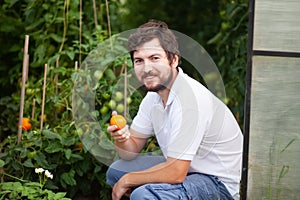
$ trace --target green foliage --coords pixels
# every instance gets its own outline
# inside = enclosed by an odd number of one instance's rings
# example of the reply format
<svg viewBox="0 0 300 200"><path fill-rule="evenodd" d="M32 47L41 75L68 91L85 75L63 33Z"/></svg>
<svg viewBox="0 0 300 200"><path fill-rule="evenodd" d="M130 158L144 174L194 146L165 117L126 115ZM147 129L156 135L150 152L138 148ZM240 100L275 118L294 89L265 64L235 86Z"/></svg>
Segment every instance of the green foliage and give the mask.
<svg viewBox="0 0 300 200"><path fill-rule="evenodd" d="M27 179L31 179L35 177L32 171L33 168L40 167L53 171L56 176L54 180L48 181L45 187L52 190L67 192L68 197L72 197L79 194L97 196L101 190L102 199L108 198L111 189L105 184L105 174L107 166L100 162L102 158L106 158L103 152L108 150L112 151L114 147L107 144L112 143L106 135L106 129L111 112L115 108L108 108L104 114L100 112L101 108L113 100L118 104L122 104L126 100L123 94L124 88L124 84L119 82L121 77L123 77L124 63L128 62L129 56L126 54L115 59L111 56L107 57L103 56L100 60L107 64L103 72L95 76L95 72L103 69L101 68L93 69L94 65L86 67L84 63L81 70L76 71L70 68L49 66L47 77L45 113L43 117L44 123L44 128L40 131L42 96L42 89L43 77L38 80L29 77L26 87L26 92L24 112L24 116L31 118L32 127L30 131L23 131L21 142L17 144L17 138L16 133L12 135L8 133L16 129L16 122L7 128L7 136L0 144L0 157L5 163L3 168L4 172L13 176ZM75 127L76 122L73 117L78 106L83 106L89 103L76 98L74 100L74 83L79 83L79 87L84 94L92 89L95 93L94 106L91 111L92 115L96 117L96 123L100 130L94 134L92 125L88 123L83 132ZM16 97L20 94L16 93L10 98L4 98L3 108L7 113L15 112L16 108L10 110L10 104L14 105L18 104L19 98ZM134 91L134 87L127 93L132 95L130 105L137 107L131 110L136 110L140 100L140 95ZM94 137L88 139L90 143L85 145L82 134ZM76 78L78 74L81 74L82 83ZM104 50L95 49L100 53L105 54ZM115 52L123 48L115 46ZM57 74L59 78L57 83L55 78ZM12 121L17 121L16 114ZM127 66L128 70L133 66ZM84 112L78 114L84 116ZM120 86L123 90L118 89ZM75 104L80 101L79 105ZM32 102L35 102L34 107ZM106 136L105 138L100 135Z"/></svg>
<svg viewBox="0 0 300 200"><path fill-rule="evenodd" d="M208 45L214 48L213 53L213 57L219 68L225 85L226 93L226 102L235 115L240 125L243 126L244 110L245 82L247 61L247 41L248 37L247 33L248 29L248 5L246 0L226 3L220 8L219 17L222 21L220 27L219 32L206 43Z"/></svg>
<svg viewBox="0 0 300 200"><path fill-rule="evenodd" d="M109 199L110 189L105 182L105 174L107 167L101 161L107 157L103 152L112 152L113 150L110 139L106 132L106 129L112 110L118 107L109 107L105 113L100 111L103 106L108 106L112 100L116 102L116 106L123 104L130 97L131 114L134 116L142 96L132 88L128 88L128 96L124 96L124 85L122 81L125 65L129 71L133 66L125 64L130 62L129 54L124 54L125 49L122 46L114 45L114 50L97 48L90 53L96 57L89 56L92 60L91 65L87 64L90 60L88 59L83 63L81 68L76 71L72 68L49 65L47 73L47 78L45 106L45 113L42 117L44 121L44 129L40 129L41 116L43 75L37 80L35 77L29 76L26 86L26 91L24 111L24 116L29 117L33 126L30 131L23 131L21 142L17 144L17 138L16 134L11 135L10 133L16 133L16 123L12 123L11 126L7 126L7 136L0 144L0 157L5 163L3 167L4 172L13 176L25 179L34 179L35 175L31 172L33 168L40 167L53 171L55 175L55 179L48 181L45 187L50 190L66 192L69 197L73 197L80 194L87 196L99 196L101 192L101 199ZM74 95L74 89L79 89L85 98L90 91L94 91L94 98L89 111L96 119L97 128L99 126L98 132L94 132L93 124L85 124L84 129L75 129L76 122L73 116L77 114L78 108L84 106L89 106L85 99L81 100ZM13 94L11 98L3 98L2 108L8 113L3 113L6 117L13 112L16 114L10 120L17 121L17 107L10 106L19 104L19 92ZM88 143L85 142L83 134L88 136ZM84 112L78 112L79 116L84 116ZM119 56L115 59L115 51ZM77 86L73 83L78 83L78 88L74 86ZM5 181L12 181L6 178ZM7 123L4 119L3 124Z"/></svg>
<svg viewBox="0 0 300 200"><path fill-rule="evenodd" d="M101 173L105 173L106 167L100 163L86 151L82 147L81 142L74 128L69 128L73 130L66 132L62 132L56 133L48 129L46 129L40 132L35 130L23 133L21 142L16 145L16 137L9 136L1 144L1 158L5 163L3 167L4 172L11 175L25 179L34 180L38 179L37 178L32 169L39 167L50 170L54 172L54 179L48 181L45 187L49 189L68 192L68 196L73 196L77 193L82 193L90 196L95 188L90 184L84 186L78 183L86 182L95 183L94 187L101 188L102 186L103 189L107 187L103 182ZM6 181L10 180L4 177Z"/></svg>
<svg viewBox="0 0 300 200"><path fill-rule="evenodd" d="M11 97L7 96L0 99L0 133L1 133L0 137L0 141L2 141L5 137L7 133L13 132L17 132L17 128L16 124L17 120L16 120L18 116L17 116L19 109L19 107L15 100L12 99L15 97ZM16 97L14 98L18 99L20 98Z"/></svg>
<svg viewBox="0 0 300 200"><path fill-rule="evenodd" d="M197 40L201 44L203 44L209 39L210 35L217 31L217 27L216 24L220 23L220 18L218 16L218 8L221 1L200 0L178 1L171 1L149 0L131 0L125 2L123 6L119 11L121 17L117 20L113 21L112 23L116 27L120 27L121 30L126 30L132 28L136 28L140 25L146 22L150 19L155 19L164 21L168 24L171 29L181 32Z"/></svg>
<svg viewBox="0 0 300 200"><path fill-rule="evenodd" d="M0 199L24 199L25 196L27 198L25 199L30 199L34 200L35 199L60 200L60 199L64 200L68 200L70 198L65 198L66 193L65 192L61 192L55 193L50 190L46 189L43 189L44 186L48 179L48 178L53 179L53 175L47 170L42 169L44 168L36 168L34 173L38 173L39 177L39 182L35 182L24 180L18 178L2 172L5 175L18 181L13 182L6 182L0 183L0 195L1 195ZM4 161L2 161L4 167Z"/></svg>
<svg viewBox="0 0 300 200"><path fill-rule="evenodd" d="M95 47L101 42L107 41L108 37L105 2L97 3L97 21L95 21L92 1L84 1L82 9L82 30L79 29L79 1L61 0L42 1L38 0L5 0L0 6L0 43L2 47L0 51L0 87L2 91L0 101L0 171L23 180L30 180L29 182L15 181L10 177L1 175L1 187L7 187L1 195L15 195L8 198L22 198L18 190L28 191L26 198L30 199L30 195L40 195L55 199L59 195L65 195L72 198L78 195L99 197L104 200L110 198L110 189L105 182L105 174L107 166L100 162L98 158L105 159L109 152L109 158L116 156L111 150L112 141L105 131L112 109L125 114L129 122L136 113L143 94L140 90L131 86L124 88L123 80L126 65L128 72L132 69L129 55L121 55L115 59L114 55L124 51L121 45L115 45L113 50L105 52ZM223 1L213 2L207 0L203 1L153 1L145 0L141 1L131 0L122 4L117 0L113 0L109 3L113 30L121 31L131 28L135 28L150 18L160 19L166 21L172 29L187 34L200 42L212 55L219 68L225 83L228 104L234 112L238 120L242 125L245 74L246 68L247 28L247 8L246 1L230 2ZM20 98L20 89L21 69L25 33L30 36L29 54L30 58L28 79L26 85L24 116L31 119L32 127L30 131L23 131L21 143L17 144L17 127ZM31 194L32 188L37 187L36 182L39 178L32 170L38 166L53 171L54 179L47 181L43 190L38 190ZM74 101L73 91L75 81L79 81L78 76L83 77L77 90L84 94L93 90L94 97L92 106L86 103L87 99L82 96ZM97 123L82 123L79 128L74 126L78 123L74 120L74 107L87 113L76 113L80 116L88 113ZM41 116L43 78L43 66L48 63L45 111L45 115ZM151 138L143 152L158 151L156 139ZM90 65L85 66L84 61L91 53L95 53L94 66ZM79 61L80 70L74 71L75 61ZM41 117L44 121L44 128L40 130ZM89 142L85 144L83 135L87 136ZM127 101L127 113L122 112Z"/></svg>
<svg viewBox="0 0 300 200"><path fill-rule="evenodd" d="M82 61L89 51L95 47L98 42L107 37L107 25L105 7L105 1L96 5L104 12L97 12L98 16L97 21L94 20L93 1L84 1L82 8L82 27L80 31L79 26L80 15L79 6L79 0L72 1L68 0L60 0L42 1L36 0L32 1L24 0L6 0L1 4L0 11L0 43L2 47L0 51L0 57L1 61L0 66L0 88L4 88L7 90L2 90L1 97L9 95L18 89L15 83L19 81L22 63L24 42L25 35L29 35L29 49L30 65L29 73L31 76L40 77L44 63L53 64L58 57L60 67L69 67L74 66L74 61ZM110 1L110 7L118 5L118 1ZM111 16L114 13L110 12Z"/></svg>
<svg viewBox="0 0 300 200"><path fill-rule="evenodd" d="M39 183L35 182L24 182L26 183L18 182L6 182L4 183L0 183L0 190L1 188L0 196L1 194L0 199L23 199L25 198L29 200L43 199L48 200L69 200L71 199L65 197L66 193L61 192L55 193L50 190L45 189L41 189Z"/></svg>

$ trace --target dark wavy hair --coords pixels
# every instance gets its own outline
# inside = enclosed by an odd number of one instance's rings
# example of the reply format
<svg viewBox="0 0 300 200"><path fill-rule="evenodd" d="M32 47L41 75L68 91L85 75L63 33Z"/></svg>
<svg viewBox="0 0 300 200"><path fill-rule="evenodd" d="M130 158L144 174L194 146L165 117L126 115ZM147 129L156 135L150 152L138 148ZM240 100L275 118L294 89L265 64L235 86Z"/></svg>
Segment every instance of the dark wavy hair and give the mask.
<svg viewBox="0 0 300 200"><path fill-rule="evenodd" d="M132 62L133 60L133 55L136 49L143 44L152 40L153 39L157 38L159 40L160 44L166 53L169 61L171 63L174 57L174 55L178 55L179 59L179 65L180 63L180 54L177 40L173 32L169 29L167 24L164 22L156 20L149 20L148 22L142 25L133 33L129 36L128 42L128 46L130 53Z"/></svg>

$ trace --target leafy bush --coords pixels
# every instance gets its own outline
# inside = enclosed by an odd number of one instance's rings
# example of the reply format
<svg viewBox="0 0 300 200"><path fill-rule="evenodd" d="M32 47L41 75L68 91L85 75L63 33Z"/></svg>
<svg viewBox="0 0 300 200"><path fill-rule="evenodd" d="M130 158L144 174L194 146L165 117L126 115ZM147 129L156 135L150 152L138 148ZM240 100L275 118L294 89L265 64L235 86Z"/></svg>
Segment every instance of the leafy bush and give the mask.
<svg viewBox="0 0 300 200"><path fill-rule="evenodd" d="M41 168L36 168L34 173L38 173L39 177L39 182L34 182L20 179L7 174L4 175L6 175L17 180L18 181L12 182L8 182L0 183L0 191L1 199L5 198L5 199L9 198L10 199L24 199L25 196L27 198L25 199L33 200L37 199L54 200L69 200L69 198L65 198L66 193L62 192L55 193L50 190L44 189L43 188L48 179L48 178L53 179L53 175L47 170L45 170ZM4 165L4 161L0 160L2 161L0 166L2 167Z"/></svg>
<svg viewBox="0 0 300 200"><path fill-rule="evenodd" d="M95 100L95 105L92 109L93 115L97 118L97 122L101 129L99 134L106 134L106 129L112 110L117 109L121 112L124 111L122 107L118 106L129 100L133 111L136 110L140 100L138 92L128 92L133 95L125 97L123 93L124 89L124 84L117 84L123 73L121 68L124 67L124 62L128 62L129 56L125 55L118 58L107 66L102 73L101 68L91 72L87 69L81 68L78 72L71 68L59 67L50 66L48 71L46 93L44 121L44 129L40 129L42 97L42 88L43 78L36 81L30 77L26 85L26 94L24 112L27 117L31 118L32 128L28 131L23 131L21 142L17 144L17 138L16 134L7 136L0 144L0 157L4 162L3 170L6 174L28 180L36 178L33 169L39 167L52 171L55 175L55 179L49 180L45 186L48 189L59 191L65 191L69 197L73 197L78 194L100 196L101 193L101 199L107 199L110 193L110 189L105 182L105 174L107 166L99 161L99 157L103 157L102 153L96 154L91 154L89 148L82 143L82 139L75 126L76 123L73 117L74 107L73 94L74 82L77 82L76 76L79 72L88 73L86 78L91 77L95 81L97 86ZM7 102L10 98L12 105L18 104L18 92L11 97L2 101ZM16 112L16 108L8 104L2 105L7 107L6 111ZM83 82L82 86L85 91L91 89ZM90 125L85 134L93 134ZM16 130L16 122L11 125L11 131ZM61 81L56 82L55 75L58 74ZM4 182L11 181L8 177L3 177ZM100 138L99 142L105 147L105 143ZM123 90L118 90L115 85L119 85ZM15 114L13 121L17 122L17 117ZM116 105L112 106L111 101L114 101ZM98 142L95 147L100 148ZM127 66L129 71L131 66ZM35 102L34 106L31 102Z"/></svg>

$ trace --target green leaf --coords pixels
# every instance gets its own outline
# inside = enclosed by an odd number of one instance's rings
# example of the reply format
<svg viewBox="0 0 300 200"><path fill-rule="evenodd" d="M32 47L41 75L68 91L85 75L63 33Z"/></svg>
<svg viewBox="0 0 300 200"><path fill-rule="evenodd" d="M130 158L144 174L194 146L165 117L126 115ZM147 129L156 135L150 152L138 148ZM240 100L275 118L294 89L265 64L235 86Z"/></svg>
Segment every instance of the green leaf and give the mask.
<svg viewBox="0 0 300 200"><path fill-rule="evenodd" d="M73 162L76 161L80 160L84 160L84 159L81 155L77 154L71 154L71 159L72 157Z"/></svg>
<svg viewBox="0 0 300 200"><path fill-rule="evenodd" d="M64 150L62 145L61 143L57 141L52 141L54 142L50 142L49 144L45 149L46 152L48 153L52 153L59 152Z"/></svg>
<svg viewBox="0 0 300 200"><path fill-rule="evenodd" d="M115 80L116 78L115 74L114 74L113 70L108 68L108 69L104 71L106 72L104 72L108 79L111 80Z"/></svg>
<svg viewBox="0 0 300 200"><path fill-rule="evenodd" d="M23 189L23 187L21 183L19 182L2 182L4 183L0 183L1 189L2 190L8 190L13 192L13 191L17 192L21 192Z"/></svg>
<svg viewBox="0 0 300 200"><path fill-rule="evenodd" d="M44 193L48 194L46 195L47 197L47 199L52 199L50 200L54 199L55 194L53 194L55 193L50 190L46 190L48 189L44 190Z"/></svg>
<svg viewBox="0 0 300 200"><path fill-rule="evenodd" d="M72 153L71 149L65 149L64 152L65 150L65 155L68 161L70 158Z"/></svg>
<svg viewBox="0 0 300 200"><path fill-rule="evenodd" d="M41 18L33 22L28 26L24 29L28 32L31 31L36 28L43 23L44 23L44 20Z"/></svg>
<svg viewBox="0 0 300 200"><path fill-rule="evenodd" d="M49 37L51 38L58 43L60 43L64 40L67 40L62 37L56 34L51 33L50 35L49 33Z"/></svg>
<svg viewBox="0 0 300 200"><path fill-rule="evenodd" d="M56 133L49 130L43 130L42 133L44 135L49 139L57 139L61 140L61 136Z"/></svg>
<svg viewBox="0 0 300 200"><path fill-rule="evenodd" d="M77 141L74 136L70 137L61 137L61 143L64 145L69 146L74 145Z"/></svg>
<svg viewBox="0 0 300 200"><path fill-rule="evenodd" d="M70 51L66 52L66 53L71 60L74 60L75 54L75 52L73 51Z"/></svg>
<svg viewBox="0 0 300 200"><path fill-rule="evenodd" d="M75 186L76 184L76 180L74 179L75 173L75 172L72 168L70 171L62 174L61 177L61 184L65 186L69 185L70 186Z"/></svg>
<svg viewBox="0 0 300 200"><path fill-rule="evenodd" d="M27 159L23 164L24 166L30 168L34 168L34 166L32 162L32 159Z"/></svg>
<svg viewBox="0 0 300 200"><path fill-rule="evenodd" d="M61 200L64 196L65 198L66 193L64 192L58 192L60 193L56 193L53 198L56 200Z"/></svg>
<svg viewBox="0 0 300 200"><path fill-rule="evenodd" d="M38 147L42 147L43 143L43 141L41 140L36 140L38 139L34 140L34 145Z"/></svg>
<svg viewBox="0 0 300 200"><path fill-rule="evenodd" d="M6 164L5 163L4 161L0 159L0 167L2 167Z"/></svg>
<svg viewBox="0 0 300 200"><path fill-rule="evenodd" d="M46 169L52 169L52 168L49 164L46 159L46 157L43 153L39 152L38 151L35 157L34 156L34 161L35 159L38 165L39 166Z"/></svg>
<svg viewBox="0 0 300 200"><path fill-rule="evenodd" d="M97 165L94 169L94 173L99 173L102 169L102 167Z"/></svg>
<svg viewBox="0 0 300 200"><path fill-rule="evenodd" d="M208 44L212 44L216 43L222 39L223 35L223 34L224 33L220 32L218 33L206 43Z"/></svg>
<svg viewBox="0 0 300 200"><path fill-rule="evenodd" d="M26 183L23 185L32 187L36 188L40 188L40 183L36 182L30 182Z"/></svg>

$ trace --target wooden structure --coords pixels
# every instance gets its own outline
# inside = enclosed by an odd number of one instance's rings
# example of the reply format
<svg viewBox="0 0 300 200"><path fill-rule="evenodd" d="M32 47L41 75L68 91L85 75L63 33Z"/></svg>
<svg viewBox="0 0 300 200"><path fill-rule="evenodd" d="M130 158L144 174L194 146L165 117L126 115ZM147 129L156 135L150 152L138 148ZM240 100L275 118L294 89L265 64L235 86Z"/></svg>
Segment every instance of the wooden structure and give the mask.
<svg viewBox="0 0 300 200"><path fill-rule="evenodd" d="M248 63L247 88L245 110L245 144L243 168L242 193L242 199L252 200L267 199L290 199L288 200L300 199L300 96L300 0L250 0Z"/></svg>

